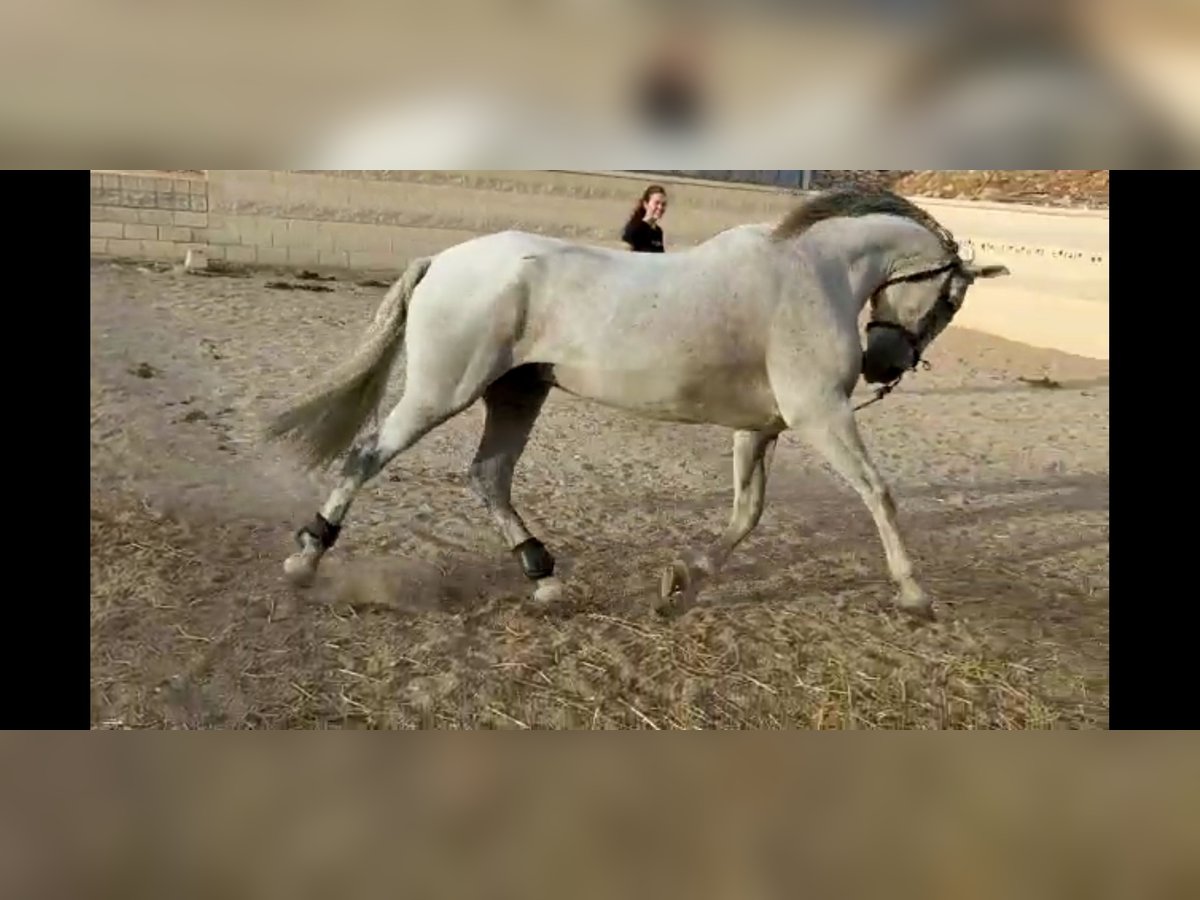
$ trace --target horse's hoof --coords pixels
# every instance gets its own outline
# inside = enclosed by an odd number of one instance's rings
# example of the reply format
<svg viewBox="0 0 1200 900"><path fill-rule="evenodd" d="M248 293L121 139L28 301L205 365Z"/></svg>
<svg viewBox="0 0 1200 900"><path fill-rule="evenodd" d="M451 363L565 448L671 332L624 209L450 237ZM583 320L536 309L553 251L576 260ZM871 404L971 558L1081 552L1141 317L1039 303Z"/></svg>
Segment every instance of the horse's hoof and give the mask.
<svg viewBox="0 0 1200 900"><path fill-rule="evenodd" d="M905 606L900 607L901 612L913 619L920 622L934 622L937 618L931 603L926 605L909 607Z"/></svg>
<svg viewBox="0 0 1200 900"><path fill-rule="evenodd" d="M548 576L537 581L533 594L533 600L538 603L547 605L559 603L564 599L565 591L563 584L557 576Z"/></svg>
<svg viewBox="0 0 1200 900"><path fill-rule="evenodd" d="M302 552L289 556L285 561L283 567L285 575L289 582L296 587L307 587L312 585L315 580L317 568L317 560Z"/></svg>
<svg viewBox="0 0 1200 900"><path fill-rule="evenodd" d="M683 591L688 587L691 581L690 572L686 564L680 560L675 560L672 564L664 568L660 584L660 597L665 598Z"/></svg>
<svg viewBox="0 0 1200 900"><path fill-rule="evenodd" d="M673 613L678 614L687 610L695 601L697 587L693 580L691 571L683 561L677 560L663 569L661 578L659 596L653 605L654 611L662 617Z"/></svg>
<svg viewBox="0 0 1200 900"><path fill-rule="evenodd" d="M897 596L895 602L898 609L907 615L922 621L932 621L936 618L933 609L932 601L920 588L913 585L902 589Z"/></svg>

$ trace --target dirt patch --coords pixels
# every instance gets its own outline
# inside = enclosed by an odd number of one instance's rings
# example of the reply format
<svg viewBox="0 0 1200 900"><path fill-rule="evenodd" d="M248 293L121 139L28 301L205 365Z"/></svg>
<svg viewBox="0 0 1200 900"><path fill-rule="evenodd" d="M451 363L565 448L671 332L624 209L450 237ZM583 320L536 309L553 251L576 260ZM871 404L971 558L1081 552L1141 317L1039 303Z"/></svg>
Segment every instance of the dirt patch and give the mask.
<svg viewBox="0 0 1200 900"><path fill-rule="evenodd" d="M365 563L327 578L324 597L299 603L273 578L278 560L252 546L272 543L243 523L197 525L112 497L93 500L93 699L95 724L104 727L302 727L777 728L784 727L1013 728L1102 724L1105 688L1100 676L1064 668L1052 642L1015 642L994 625L959 622L917 630L888 613L870 592L844 582L839 597L829 597L830 582L734 605L716 604L667 626L633 610L599 592L550 616L528 609L515 591L497 590L479 560L455 566ZM1055 604L1058 614L1076 618L1066 604Z"/></svg>
<svg viewBox="0 0 1200 900"><path fill-rule="evenodd" d="M549 612L531 605L524 580L464 481L483 418L475 407L428 436L361 494L316 587L297 595L282 583L280 567L295 531L325 496L332 478L302 476L283 450L257 440L264 417L346 354L374 313L384 288L328 281L329 293L271 290L266 275L206 278L96 262L92 271L92 714L95 727L445 727L449 728L1104 727L1108 703L1108 366L951 328L928 354L933 365L861 415L865 440L895 490L915 562L943 617L932 627L915 627L893 614L879 540L863 504L790 435L779 443L763 522L696 610L671 623L649 612L660 569L680 550L704 544L729 516L730 435L722 430L642 422L559 394L551 398L517 474L514 501L557 556L572 595ZM1045 377L1061 385L1054 391L1020 381Z"/></svg>

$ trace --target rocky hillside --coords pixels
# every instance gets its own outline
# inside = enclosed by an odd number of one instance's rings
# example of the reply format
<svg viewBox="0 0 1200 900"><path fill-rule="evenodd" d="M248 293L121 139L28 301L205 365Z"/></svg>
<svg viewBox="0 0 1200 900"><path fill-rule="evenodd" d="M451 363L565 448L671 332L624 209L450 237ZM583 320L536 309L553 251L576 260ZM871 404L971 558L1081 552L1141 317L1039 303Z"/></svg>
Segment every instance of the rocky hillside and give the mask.
<svg viewBox="0 0 1200 900"><path fill-rule="evenodd" d="M885 187L903 195L980 200L1063 207L1108 209L1109 170L1028 170L1006 171L975 170L927 171L899 170L820 170L814 173L813 187L820 189L838 185L855 184Z"/></svg>

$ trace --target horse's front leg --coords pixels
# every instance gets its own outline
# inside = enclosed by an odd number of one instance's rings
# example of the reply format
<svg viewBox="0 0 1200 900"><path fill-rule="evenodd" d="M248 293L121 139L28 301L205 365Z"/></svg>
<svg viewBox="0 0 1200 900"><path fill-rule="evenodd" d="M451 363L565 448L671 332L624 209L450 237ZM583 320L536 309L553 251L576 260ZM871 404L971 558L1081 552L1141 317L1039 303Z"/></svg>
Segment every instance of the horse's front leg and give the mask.
<svg viewBox="0 0 1200 900"><path fill-rule="evenodd" d="M659 598L655 605L656 611L662 614L683 612L695 603L702 585L722 568L734 550L756 527L763 513L766 482L778 432L751 431L744 430L735 432L733 457L734 497L730 522L722 534L691 564L679 558L663 571Z"/></svg>
<svg viewBox="0 0 1200 900"><path fill-rule="evenodd" d="M931 601L914 578L912 563L903 541L897 521L896 508L891 492L871 460L862 441L848 399L832 398L825 404L808 405L804 413L789 421L861 497L873 517L883 545L890 574L900 591L895 602L901 609L922 618L933 618Z"/></svg>

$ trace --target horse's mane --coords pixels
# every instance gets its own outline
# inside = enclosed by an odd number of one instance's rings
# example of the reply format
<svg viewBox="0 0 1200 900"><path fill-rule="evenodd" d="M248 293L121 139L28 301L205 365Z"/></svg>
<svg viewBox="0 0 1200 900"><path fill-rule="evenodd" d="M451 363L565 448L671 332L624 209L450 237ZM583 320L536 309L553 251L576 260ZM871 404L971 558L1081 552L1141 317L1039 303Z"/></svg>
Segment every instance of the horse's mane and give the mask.
<svg viewBox="0 0 1200 900"><path fill-rule="evenodd" d="M949 232L929 214L908 200L883 189L839 188L823 192L807 199L780 221L770 235L775 240L784 240L798 236L819 222L838 217L856 217L874 214L889 214L907 218L925 227L936 236L948 252L957 254L959 246Z"/></svg>

